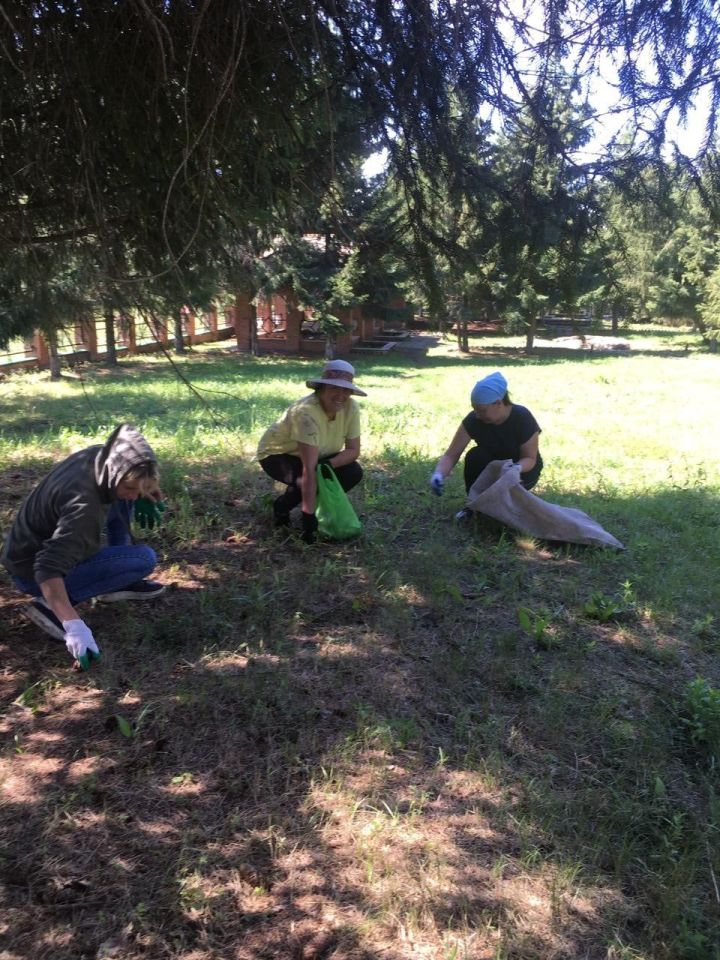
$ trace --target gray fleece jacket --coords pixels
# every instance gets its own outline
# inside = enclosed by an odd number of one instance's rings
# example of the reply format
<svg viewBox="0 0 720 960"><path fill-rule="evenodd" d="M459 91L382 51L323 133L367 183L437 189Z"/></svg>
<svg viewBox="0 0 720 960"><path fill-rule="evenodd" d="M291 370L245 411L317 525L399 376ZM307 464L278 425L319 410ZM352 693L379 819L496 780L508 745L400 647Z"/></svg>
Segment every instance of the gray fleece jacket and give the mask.
<svg viewBox="0 0 720 960"><path fill-rule="evenodd" d="M131 468L148 461L157 462L152 448L137 430L128 424L121 424L113 432L104 445L95 445L73 454L53 469L33 490L21 506L7 537L0 560L13 576L39 583L55 577L64 577L76 566L97 552L100 547L108 506L116 498L115 491L119 482Z"/></svg>

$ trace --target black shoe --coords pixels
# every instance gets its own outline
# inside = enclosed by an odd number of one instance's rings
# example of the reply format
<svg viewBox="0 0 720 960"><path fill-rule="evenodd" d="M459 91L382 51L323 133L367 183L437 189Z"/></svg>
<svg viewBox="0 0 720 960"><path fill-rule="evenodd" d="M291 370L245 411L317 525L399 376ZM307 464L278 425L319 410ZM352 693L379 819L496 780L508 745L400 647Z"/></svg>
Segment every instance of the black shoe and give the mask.
<svg viewBox="0 0 720 960"><path fill-rule="evenodd" d="M278 497L273 503L273 508L274 526L280 528L290 526L290 517L289 512L281 501L282 501L282 497Z"/></svg>
<svg viewBox="0 0 720 960"><path fill-rule="evenodd" d="M127 600L144 600L153 599L163 594L166 589L164 585L154 581L148 580L140 580L125 587L119 590L97 596L97 600L101 602L111 602Z"/></svg>
<svg viewBox="0 0 720 960"><path fill-rule="evenodd" d="M35 624L47 634L57 640L63 641L65 637L65 633L61 621L52 611L43 599L35 598L24 609L25 615Z"/></svg>

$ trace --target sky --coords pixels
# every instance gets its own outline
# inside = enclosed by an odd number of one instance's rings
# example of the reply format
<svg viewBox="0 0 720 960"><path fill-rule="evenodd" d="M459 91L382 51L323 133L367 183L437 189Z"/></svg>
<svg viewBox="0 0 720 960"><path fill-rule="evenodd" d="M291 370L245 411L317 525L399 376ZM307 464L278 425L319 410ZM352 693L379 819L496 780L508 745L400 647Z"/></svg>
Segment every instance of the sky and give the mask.
<svg viewBox="0 0 720 960"><path fill-rule="evenodd" d="M589 101L597 116L591 140L578 159L588 161L602 157L609 143L633 119L629 110L619 111L618 78L617 68L609 54L604 54L599 61L599 67L588 81L587 90ZM682 123L677 110L670 116L666 131L667 141L667 155L671 156L675 146L686 156L694 158L701 149L706 133L706 124L710 107L711 90L707 87L699 92L686 121ZM521 16L527 29L536 30L538 41L544 36L541 4L528 4L522 0L509 0L508 6L516 16ZM367 179L383 171L387 163L388 152L384 150L371 155L363 166L363 174ZM531 54L526 50L519 49L514 38L506 34L505 40L516 49L516 66L522 70L532 68ZM648 74L652 75L649 58L644 56L643 51L637 51L636 61Z"/></svg>
<svg viewBox="0 0 720 960"><path fill-rule="evenodd" d="M581 159L587 160L596 159L603 154L608 144L632 118L629 111L615 112L619 99L612 82L616 79L612 66L608 66L603 75L597 75L590 86L589 97L592 106L598 115L592 139L582 153ZM694 108L690 112L686 122L682 123L677 110L672 114L667 127L667 152L670 156L676 145L684 155L693 159L702 147L710 102L710 91L706 88L698 94ZM364 162L362 170L365 178L369 179L384 171L389 153L384 149L373 154Z"/></svg>

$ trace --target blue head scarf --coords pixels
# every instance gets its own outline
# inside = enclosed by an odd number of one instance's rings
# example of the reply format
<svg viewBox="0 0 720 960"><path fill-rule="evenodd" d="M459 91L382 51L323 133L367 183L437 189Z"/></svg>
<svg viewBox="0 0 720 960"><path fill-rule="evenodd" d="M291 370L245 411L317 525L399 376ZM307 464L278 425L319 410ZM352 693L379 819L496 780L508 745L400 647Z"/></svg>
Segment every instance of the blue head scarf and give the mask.
<svg viewBox="0 0 720 960"><path fill-rule="evenodd" d="M471 393L471 403L473 406L490 404L503 398L507 392L507 380L498 370L480 380L475 385Z"/></svg>

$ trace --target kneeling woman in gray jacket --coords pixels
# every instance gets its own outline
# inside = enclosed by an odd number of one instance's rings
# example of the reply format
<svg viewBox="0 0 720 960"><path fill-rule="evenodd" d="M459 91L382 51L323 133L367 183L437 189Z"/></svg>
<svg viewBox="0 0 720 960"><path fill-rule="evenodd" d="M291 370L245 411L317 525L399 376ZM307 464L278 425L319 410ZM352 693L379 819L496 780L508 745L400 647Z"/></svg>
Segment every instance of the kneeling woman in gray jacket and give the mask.
<svg viewBox="0 0 720 960"><path fill-rule="evenodd" d="M163 507L158 482L158 467L154 452L143 436L132 426L121 423L103 445L95 445L75 453L56 466L31 492L15 516L0 559L21 591L34 597L25 608L26 615L50 636L65 641L68 651L84 667L100 653L92 633L77 612L74 606L95 596L106 601L153 598L165 590L161 584L145 579L156 566L156 554L147 544L133 544L130 529L136 501L141 524L153 525ZM108 544L100 546L104 525Z"/></svg>

